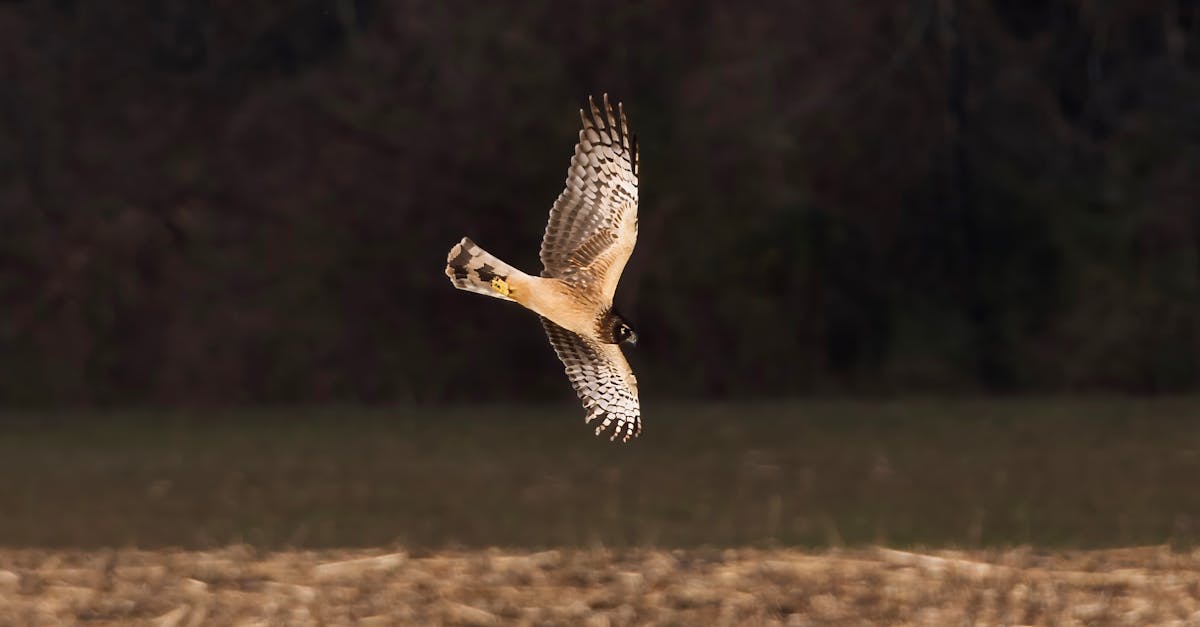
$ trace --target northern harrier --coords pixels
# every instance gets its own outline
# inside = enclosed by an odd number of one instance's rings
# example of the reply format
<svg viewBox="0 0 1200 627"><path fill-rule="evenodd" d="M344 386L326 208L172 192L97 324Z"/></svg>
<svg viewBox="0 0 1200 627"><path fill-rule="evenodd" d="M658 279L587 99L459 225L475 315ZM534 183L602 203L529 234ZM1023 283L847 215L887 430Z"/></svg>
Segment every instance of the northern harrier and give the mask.
<svg viewBox="0 0 1200 627"><path fill-rule="evenodd" d="M602 112L589 96L590 114L580 110L582 126L563 190L552 207L539 255L544 267L539 278L523 273L485 251L466 237L450 250L445 272L456 288L515 302L538 314L549 339L587 413L587 423L599 418L596 435L613 425L610 441L621 435L624 442L641 433L641 422L636 379L618 345L622 343L636 344L637 335L613 306L613 295L637 238L638 152L636 139L628 131L622 106L618 102L616 118L605 93Z"/></svg>

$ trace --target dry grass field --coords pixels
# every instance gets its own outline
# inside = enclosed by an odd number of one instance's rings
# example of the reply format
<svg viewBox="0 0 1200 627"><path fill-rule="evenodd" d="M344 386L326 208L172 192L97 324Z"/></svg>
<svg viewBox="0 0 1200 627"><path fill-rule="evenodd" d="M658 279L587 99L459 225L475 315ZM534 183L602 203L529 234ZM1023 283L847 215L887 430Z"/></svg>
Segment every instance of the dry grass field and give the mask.
<svg viewBox="0 0 1200 627"><path fill-rule="evenodd" d="M617 625L1163 625L1200 625L1200 551L1182 554L1165 547L1052 553L1028 550L917 553L882 549L804 552L785 550L601 550L394 552L258 552L245 546L205 552L63 551L12 550L0 552L0 623L27 625L89 624L202 625Z"/></svg>

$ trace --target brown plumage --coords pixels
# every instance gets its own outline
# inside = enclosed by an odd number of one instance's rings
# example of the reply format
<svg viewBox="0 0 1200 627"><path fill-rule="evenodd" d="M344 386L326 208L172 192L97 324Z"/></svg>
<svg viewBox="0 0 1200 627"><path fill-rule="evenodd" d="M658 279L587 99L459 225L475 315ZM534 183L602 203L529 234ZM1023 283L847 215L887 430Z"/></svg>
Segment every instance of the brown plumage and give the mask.
<svg viewBox="0 0 1200 627"><path fill-rule="evenodd" d="M605 94L602 111L589 97L588 112L580 111L582 125L563 191L552 206L541 249L542 276L530 276L499 260L465 237L451 249L447 259L446 274L457 288L516 302L540 315L548 337L587 413L587 422L598 419L597 434L612 426L611 440L619 436L626 441L641 432L637 382L618 345L623 342L636 343L636 334L612 307L613 295L637 239L638 166L636 138L629 133L623 108L618 102L616 116Z"/></svg>

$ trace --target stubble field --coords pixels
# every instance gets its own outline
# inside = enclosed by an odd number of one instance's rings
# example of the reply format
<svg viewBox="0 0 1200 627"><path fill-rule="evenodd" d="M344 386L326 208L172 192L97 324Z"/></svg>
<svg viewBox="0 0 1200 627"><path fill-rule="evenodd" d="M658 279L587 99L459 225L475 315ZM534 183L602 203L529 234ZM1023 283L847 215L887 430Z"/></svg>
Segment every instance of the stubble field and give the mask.
<svg viewBox="0 0 1200 627"><path fill-rule="evenodd" d="M1045 553L1029 550L918 553L880 548L818 552L743 549L674 551L645 550L449 551L408 555L402 552L258 552L245 546L207 552L137 551L84 552L4 551L0 556L0 623L25 625L88 624L149 624L167 626L220 624L326 625L761 625L896 624L933 625L1136 625L1155 624L1200 625L1200 553L1178 553L1164 547L1082 552Z"/></svg>

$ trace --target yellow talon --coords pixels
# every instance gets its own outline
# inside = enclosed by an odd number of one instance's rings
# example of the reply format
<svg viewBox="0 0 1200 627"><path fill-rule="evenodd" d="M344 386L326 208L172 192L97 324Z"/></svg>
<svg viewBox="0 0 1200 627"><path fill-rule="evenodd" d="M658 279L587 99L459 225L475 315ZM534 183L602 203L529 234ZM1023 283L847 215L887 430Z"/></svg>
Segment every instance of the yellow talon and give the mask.
<svg viewBox="0 0 1200 627"><path fill-rule="evenodd" d="M506 297L510 296L512 292L507 282L503 279L499 277L494 277L491 282L491 285L495 291Z"/></svg>

